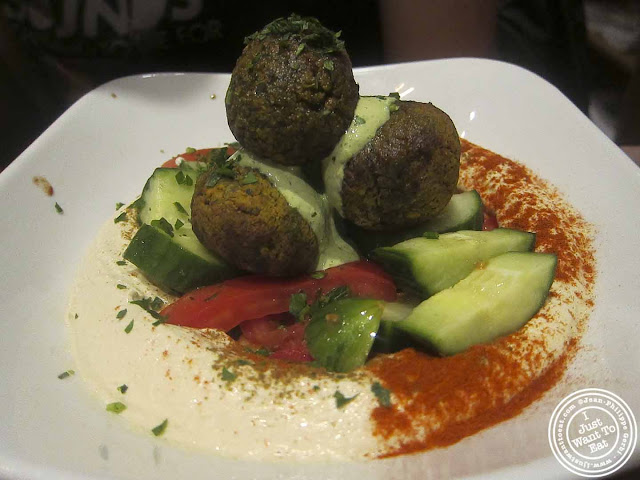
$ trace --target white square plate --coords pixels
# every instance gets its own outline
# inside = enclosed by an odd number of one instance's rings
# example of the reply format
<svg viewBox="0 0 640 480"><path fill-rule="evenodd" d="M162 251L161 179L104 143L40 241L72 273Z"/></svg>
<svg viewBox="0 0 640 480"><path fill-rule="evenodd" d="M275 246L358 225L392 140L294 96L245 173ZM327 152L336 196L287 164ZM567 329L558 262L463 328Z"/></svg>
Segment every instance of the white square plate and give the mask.
<svg viewBox="0 0 640 480"><path fill-rule="evenodd" d="M231 478L436 478L440 477L561 478L572 476L554 460L547 442L547 425L554 407L563 396L584 387L607 388L623 398L640 415L640 213L640 170L553 86L523 69L499 62L474 59L455 59L360 69L355 72L362 94L384 94L397 90L405 99L430 101L450 114L463 137L525 164L553 184L597 227L597 302L580 352L560 384L519 416L449 447L416 455L366 463L319 465L261 464L200 455L172 448L158 439L133 434L117 417L105 413L102 404L91 398L77 376L59 381L58 374L75 366L68 350L64 316L67 294L79 261L101 224L113 214L116 202L132 201L155 166L188 147L218 146L233 139L226 123L223 99L230 76L225 74L163 74L122 78L97 88L77 102L0 175L0 188L5 236L0 254L2 301L0 305L0 477L10 479L116 478L120 479ZM34 176L46 176L56 191L50 198L31 183ZM640 464L638 451L627 466ZM53 206L57 202L65 211L60 215Z"/></svg>

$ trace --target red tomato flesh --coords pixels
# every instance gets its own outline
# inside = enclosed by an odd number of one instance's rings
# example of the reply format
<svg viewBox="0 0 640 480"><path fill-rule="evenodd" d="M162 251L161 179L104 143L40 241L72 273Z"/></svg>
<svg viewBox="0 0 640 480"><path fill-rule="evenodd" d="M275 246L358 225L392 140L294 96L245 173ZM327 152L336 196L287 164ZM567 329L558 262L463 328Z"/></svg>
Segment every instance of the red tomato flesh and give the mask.
<svg viewBox="0 0 640 480"><path fill-rule="evenodd" d="M181 158L185 161L189 162L196 161L202 161L202 157L206 156L210 151L214 150L214 148L205 148L203 149L199 149L192 152L186 152L176 156L165 162L161 165L164 168L177 168L176 159ZM233 147L227 145L227 155L232 155L237 150Z"/></svg>
<svg viewBox="0 0 640 480"><path fill-rule="evenodd" d="M313 360L305 341L304 334L308 321L296 322L294 317L288 313L271 315L258 319L244 321L240 325L242 339L258 347L268 348L270 357L291 361L303 362Z"/></svg>
<svg viewBox="0 0 640 480"><path fill-rule="evenodd" d="M489 231L498 228L498 223L496 215L485 210L484 212L483 229L485 231Z"/></svg>
<svg viewBox="0 0 640 480"><path fill-rule="evenodd" d="M391 277L375 264L365 261L356 261L328 269L317 274L306 275L293 278L284 278L253 275L235 278L215 285L200 288L186 294L175 302L165 307L161 313L167 319L167 323L196 328L212 328L228 331L246 320L258 319L270 315L288 312L291 294L305 292L309 301L314 300L320 292L325 293L337 287L348 286L354 296L392 301L396 300L396 288Z"/></svg>

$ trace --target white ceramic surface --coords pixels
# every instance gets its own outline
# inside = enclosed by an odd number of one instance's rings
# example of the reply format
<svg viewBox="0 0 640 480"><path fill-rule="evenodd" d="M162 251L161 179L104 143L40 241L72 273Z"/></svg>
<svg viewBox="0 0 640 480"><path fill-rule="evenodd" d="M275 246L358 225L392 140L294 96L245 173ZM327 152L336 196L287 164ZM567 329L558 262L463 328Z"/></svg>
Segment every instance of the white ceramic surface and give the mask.
<svg viewBox="0 0 640 480"><path fill-rule="evenodd" d="M353 478L390 479L463 477L482 478L571 478L552 456L546 434L548 420L559 399L580 388L599 387L618 393L640 417L640 233L640 170L555 88L527 71L503 63L474 59L455 59L360 69L356 74L362 94L382 94L398 90L405 99L430 101L450 114L463 137L523 163L557 186L597 229L597 302L581 351L562 383L519 416L445 449L375 462L321 465L259 464L196 454L173 448L159 439L133 432L116 416L105 413L103 405L90 396L78 376L59 381L56 375L75 366L68 349L64 318L66 298L77 264L98 228L114 212L116 202L134 199L154 166L189 147L215 146L233 140L225 121L223 96L230 76L217 74L166 74L123 78L99 87L73 105L0 175L0 191L5 235L0 253L1 283L0 326L0 479L141 479ZM48 178L56 192L51 198L31 183L36 174ZM640 464L637 450L627 467ZM55 201L64 209L63 215L55 212Z"/></svg>

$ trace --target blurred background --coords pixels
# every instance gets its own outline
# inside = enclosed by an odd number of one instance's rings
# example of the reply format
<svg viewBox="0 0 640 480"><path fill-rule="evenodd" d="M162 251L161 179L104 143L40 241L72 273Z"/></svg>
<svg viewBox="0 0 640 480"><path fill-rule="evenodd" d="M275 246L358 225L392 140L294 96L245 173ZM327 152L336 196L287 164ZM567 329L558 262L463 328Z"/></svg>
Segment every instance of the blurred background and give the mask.
<svg viewBox="0 0 640 480"><path fill-rule="evenodd" d="M429 0L297 1L135 0L0 0L0 169L12 161L72 103L99 84L124 75L162 71L197 71L230 72L241 50L243 38L276 17L294 12L318 17L329 28L342 31L354 67L426 59L471 56L497 59L521 65L553 83L616 143L640 158L640 126L640 0Z"/></svg>

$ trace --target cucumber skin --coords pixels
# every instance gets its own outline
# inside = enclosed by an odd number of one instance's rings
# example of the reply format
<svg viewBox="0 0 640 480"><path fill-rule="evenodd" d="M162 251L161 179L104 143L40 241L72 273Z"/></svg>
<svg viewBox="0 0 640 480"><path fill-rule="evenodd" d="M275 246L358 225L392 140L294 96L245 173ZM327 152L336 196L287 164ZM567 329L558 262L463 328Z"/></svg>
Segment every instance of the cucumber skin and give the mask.
<svg viewBox="0 0 640 480"><path fill-rule="evenodd" d="M498 338L515 332L527 323L538 311L544 305L555 276L557 258L555 254L527 252L509 252L492 259L456 285L433 296L423 302L404 320L393 323L394 327L411 336L416 341L443 356L453 355L464 351L473 345L488 343ZM504 264L514 263L513 260L524 259L523 255L536 260L539 265L533 268L542 268L544 272L523 285L518 290L513 283L509 289L509 274L500 278L499 273ZM499 281L483 284L482 277L491 277L489 272L498 272ZM459 328L466 320L466 331Z"/></svg>
<svg viewBox="0 0 640 480"><path fill-rule="evenodd" d="M305 331L305 339L310 352L317 363L330 371L341 372L347 372L365 364L374 342L374 338L380 326L380 321L384 307L384 302L378 300L358 298L345 298L330 303L313 314L310 322ZM327 320L327 315L336 315L336 322L331 322Z"/></svg>
<svg viewBox="0 0 640 480"><path fill-rule="evenodd" d="M494 256L511 251L531 251L535 245L535 233L503 228L499 228L491 231L461 231L444 234L438 239L429 239L422 237L411 239L391 247L385 247L374 250L370 256L372 260L381 265L386 271L392 275L399 288L422 299L426 299L444 289L452 286L472 272L478 262L485 261ZM468 236L472 242L484 239L486 245L493 237L506 234L513 237L513 242L507 247L492 250L486 246L484 252L480 246L472 250L473 244L460 244L461 250L452 249L445 255L443 250L439 250L442 240L460 236ZM420 250L420 262L431 262L426 265L418 265L415 258L407 250ZM432 255L427 255L430 250Z"/></svg>
<svg viewBox="0 0 640 480"><path fill-rule="evenodd" d="M482 230L484 220L483 205L481 198L477 191L473 190L456 194L452 197L452 201L441 214L432 219L413 227L386 232L382 231L369 231L356 226L349 222L345 222L347 229L347 234L363 255L367 256L376 248L391 246L406 240L422 236L426 232L446 233L461 230ZM463 217L456 218L452 215L459 216L458 212L453 211L457 202L464 203L467 209L470 205L474 208Z"/></svg>
<svg viewBox="0 0 640 480"><path fill-rule="evenodd" d="M151 282L168 291L182 294L197 287L218 282L233 276L238 272L224 264L211 265L212 263L178 245L167 233L151 225L143 224L131 241L122 256L140 269Z"/></svg>

